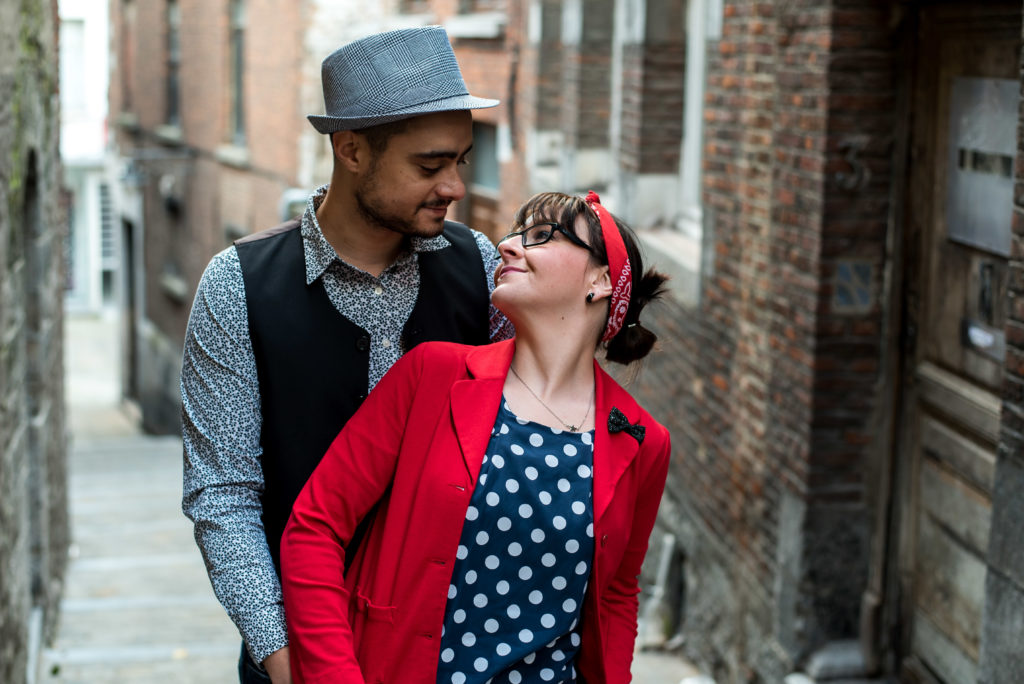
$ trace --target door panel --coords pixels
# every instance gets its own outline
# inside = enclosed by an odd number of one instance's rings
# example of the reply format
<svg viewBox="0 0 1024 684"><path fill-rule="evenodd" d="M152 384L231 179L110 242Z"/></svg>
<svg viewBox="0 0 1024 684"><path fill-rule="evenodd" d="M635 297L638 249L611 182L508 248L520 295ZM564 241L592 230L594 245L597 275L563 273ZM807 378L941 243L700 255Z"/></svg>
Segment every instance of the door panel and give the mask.
<svg viewBox="0 0 1024 684"><path fill-rule="evenodd" d="M974 661L978 659L980 641L978 628L984 603L984 582L986 570L983 559L963 545L932 515L921 515L918 542L918 573L916 578L917 608L930 617L932 621L958 649Z"/></svg>
<svg viewBox="0 0 1024 684"><path fill-rule="evenodd" d="M922 462L920 477L921 505L922 512L942 529L947 530L952 537L960 540L964 548L978 557L985 557L991 518L991 507L987 496L932 459L926 457Z"/></svg>
<svg viewBox="0 0 1024 684"><path fill-rule="evenodd" d="M905 313L909 343L903 355L904 384L900 447L899 577L901 593L903 673L908 679L953 683L976 681L986 570L985 559L991 515L991 488L1000 421L1007 292L1012 183L1019 106L1020 2L928 5L918 9L917 62L913 86L904 273Z"/></svg>
<svg viewBox="0 0 1024 684"><path fill-rule="evenodd" d="M954 471L968 484L983 492L988 492L992 490L995 465L995 454L990 450L955 431L940 420L925 416L922 420L921 441L922 447L930 458L934 459L947 468Z"/></svg>
<svg viewBox="0 0 1024 684"><path fill-rule="evenodd" d="M926 614L918 612L914 617L915 628L912 646L915 657L927 662L932 669L942 673L942 681L960 684L977 682L977 663L968 657L938 628L934 624ZM936 680L923 670L911 674L915 680L929 682Z"/></svg>

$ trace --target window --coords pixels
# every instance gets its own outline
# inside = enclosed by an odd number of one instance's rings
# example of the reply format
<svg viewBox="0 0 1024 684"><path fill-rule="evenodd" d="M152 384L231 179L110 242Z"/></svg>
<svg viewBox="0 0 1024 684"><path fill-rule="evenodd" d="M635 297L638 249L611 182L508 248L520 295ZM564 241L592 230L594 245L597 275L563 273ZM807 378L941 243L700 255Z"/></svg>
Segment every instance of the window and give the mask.
<svg viewBox="0 0 1024 684"><path fill-rule="evenodd" d="M683 232L695 237L701 236L703 232L703 209L701 203L702 151L704 144L703 121L703 108L705 99L706 59L710 44L721 39L721 29L723 12L721 0L700 0L690 5L687 23L687 49L683 122L683 140L680 164L680 182L681 212L677 225Z"/></svg>
<svg viewBox="0 0 1024 684"><path fill-rule="evenodd" d="M135 9L135 3L131 0L123 0L123 8L120 35L120 63L119 68L122 87L122 98L121 109L126 112L131 111L133 104L133 90L132 86L134 57Z"/></svg>
<svg viewBox="0 0 1024 684"><path fill-rule="evenodd" d="M109 183L99 183L100 236L101 259L105 268L111 268L116 266L118 262L116 251L114 225L114 211Z"/></svg>
<svg viewBox="0 0 1024 684"><path fill-rule="evenodd" d="M65 215L67 223L67 230L65 234L63 247L65 271L64 290L68 292L74 291L76 270L75 267L75 240L76 236L75 223L75 193L65 190L62 195L65 203Z"/></svg>
<svg viewBox="0 0 1024 684"><path fill-rule="evenodd" d="M503 12L506 8L506 0L459 0L459 9L460 13L464 14L482 12Z"/></svg>
<svg viewBox="0 0 1024 684"><path fill-rule="evenodd" d="M167 39L166 112L166 123L172 126L180 126L180 87L179 83L181 50L180 49L180 8L177 0L168 0L166 7Z"/></svg>
<svg viewBox="0 0 1024 684"><path fill-rule="evenodd" d="M496 191L500 189L500 183L499 166L497 156L497 142L496 127L487 123L473 122L473 149L470 156L470 167L472 174L472 184L474 190L483 189Z"/></svg>
<svg viewBox="0 0 1024 684"><path fill-rule="evenodd" d="M430 0L400 0L400 12L404 14L425 14L430 13Z"/></svg>
<svg viewBox="0 0 1024 684"><path fill-rule="evenodd" d="M61 108L64 115L72 117L84 115L87 109L85 63L85 21L78 19L63 19L60 23L60 80Z"/></svg>
<svg viewBox="0 0 1024 684"><path fill-rule="evenodd" d="M231 102L230 107L229 136L232 143L241 146L245 145L244 72L244 46L245 12L244 0L231 0L229 7L230 45L230 92Z"/></svg>

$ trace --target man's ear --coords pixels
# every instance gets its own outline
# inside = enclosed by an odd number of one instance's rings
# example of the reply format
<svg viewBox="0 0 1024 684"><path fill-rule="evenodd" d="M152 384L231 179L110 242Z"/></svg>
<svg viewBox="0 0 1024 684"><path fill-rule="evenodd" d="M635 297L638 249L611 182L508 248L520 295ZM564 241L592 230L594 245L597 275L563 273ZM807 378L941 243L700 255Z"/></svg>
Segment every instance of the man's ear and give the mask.
<svg viewBox="0 0 1024 684"><path fill-rule="evenodd" d="M612 287L609 270L609 266L601 266L593 271L588 292L593 292L595 301L605 298L610 297L612 292Z"/></svg>
<svg viewBox="0 0 1024 684"><path fill-rule="evenodd" d="M369 149L364 137L352 131L345 130L333 133L331 137L334 158L336 163L341 165L351 173L358 173L364 169L369 159Z"/></svg>

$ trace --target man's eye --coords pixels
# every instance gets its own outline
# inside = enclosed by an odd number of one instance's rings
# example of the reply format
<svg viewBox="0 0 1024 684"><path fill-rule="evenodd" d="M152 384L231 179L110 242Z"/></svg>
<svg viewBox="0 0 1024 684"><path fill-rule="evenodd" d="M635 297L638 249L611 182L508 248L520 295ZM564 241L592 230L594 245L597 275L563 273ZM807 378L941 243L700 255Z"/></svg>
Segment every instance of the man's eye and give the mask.
<svg viewBox="0 0 1024 684"><path fill-rule="evenodd" d="M433 167L425 166L421 165L420 167L423 172L427 175L433 175L440 171L442 167Z"/></svg>

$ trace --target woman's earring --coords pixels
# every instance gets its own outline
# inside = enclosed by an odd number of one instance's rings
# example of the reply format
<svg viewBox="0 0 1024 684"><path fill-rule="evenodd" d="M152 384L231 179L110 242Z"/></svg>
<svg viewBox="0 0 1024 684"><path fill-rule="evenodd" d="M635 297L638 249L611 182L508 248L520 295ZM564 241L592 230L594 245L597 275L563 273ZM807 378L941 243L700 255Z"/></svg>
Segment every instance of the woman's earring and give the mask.
<svg viewBox="0 0 1024 684"><path fill-rule="evenodd" d="M594 292L593 294L592 292L587 294L586 299L587 303L592 303L594 298Z"/></svg>

